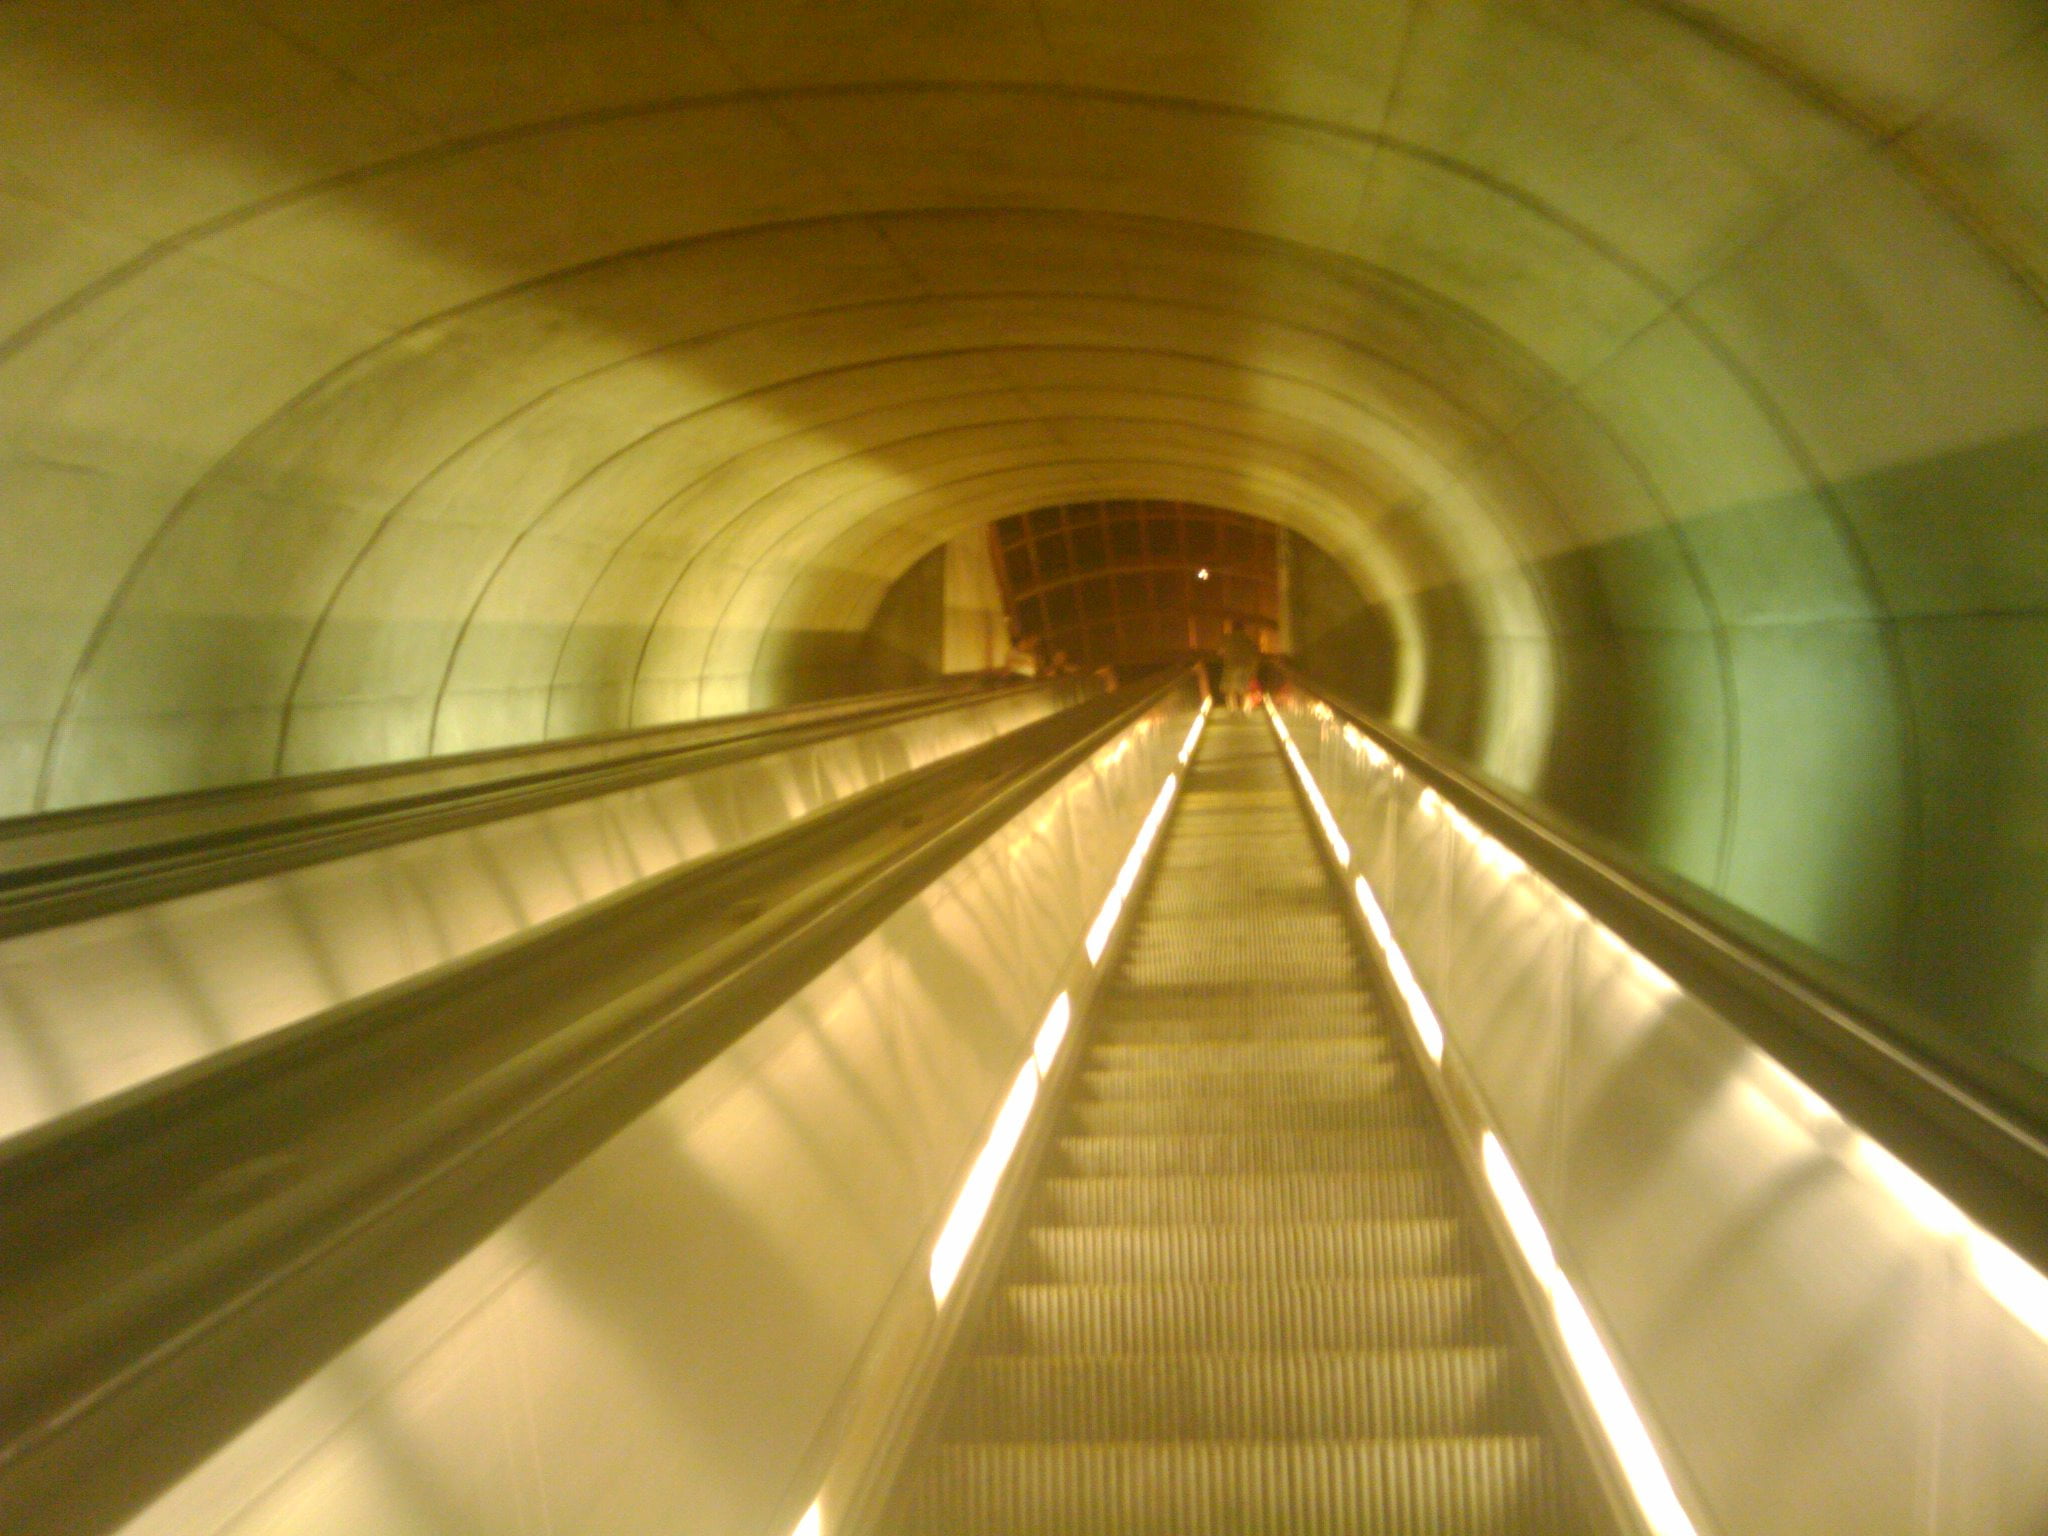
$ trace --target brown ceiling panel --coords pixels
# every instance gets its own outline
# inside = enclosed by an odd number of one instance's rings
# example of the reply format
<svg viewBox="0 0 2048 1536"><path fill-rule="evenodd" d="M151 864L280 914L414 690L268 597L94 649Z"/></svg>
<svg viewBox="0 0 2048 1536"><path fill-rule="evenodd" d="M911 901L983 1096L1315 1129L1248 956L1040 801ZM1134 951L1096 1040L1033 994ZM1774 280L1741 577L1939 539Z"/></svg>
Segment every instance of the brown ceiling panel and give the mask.
<svg viewBox="0 0 2048 1536"><path fill-rule="evenodd" d="M1218 644L1226 619L1242 625L1270 644L1279 620L1279 540L1274 524L1200 504L1162 501L1110 501L1041 508L996 522L990 527L1014 637L1048 661L1061 654L1075 667L1132 666L1167 660Z"/></svg>

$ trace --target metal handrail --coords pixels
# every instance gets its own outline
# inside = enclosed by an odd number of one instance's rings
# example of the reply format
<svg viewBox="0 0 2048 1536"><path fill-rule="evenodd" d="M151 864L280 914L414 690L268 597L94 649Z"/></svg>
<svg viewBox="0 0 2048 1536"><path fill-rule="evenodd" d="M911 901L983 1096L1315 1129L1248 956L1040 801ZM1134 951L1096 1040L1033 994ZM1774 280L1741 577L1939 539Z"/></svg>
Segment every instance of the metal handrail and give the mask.
<svg viewBox="0 0 2048 1536"><path fill-rule="evenodd" d="M0 937L84 918L675 776L680 773L836 735L946 712L1004 692L1051 685L1019 682L1011 689L978 673L979 685L897 690L786 709L367 768L0 822Z"/></svg>
<svg viewBox="0 0 2048 1536"><path fill-rule="evenodd" d="M770 730L1024 684L1030 681L1003 670L950 674L929 682L752 710L382 762L288 774L197 789L172 791L0 817L1 867L22 867L35 862L10 850L46 832L57 834L199 810L246 816L266 802L328 792L381 797L391 784L417 779L483 782L512 773L537 771L532 765L554 759L586 761L633 756L705 740L737 739Z"/></svg>
<svg viewBox="0 0 2048 1536"><path fill-rule="evenodd" d="M1483 781L1434 748L1368 714L1298 668L1282 667L1292 684L1325 705L1625 942L1811 1086L1989 1231L2039 1268L2048 1269L2048 1081L1950 1037L1933 1021L1768 949L1729 918L1711 911L1709 893L1680 893L1674 877L1631 867L1564 819Z"/></svg>

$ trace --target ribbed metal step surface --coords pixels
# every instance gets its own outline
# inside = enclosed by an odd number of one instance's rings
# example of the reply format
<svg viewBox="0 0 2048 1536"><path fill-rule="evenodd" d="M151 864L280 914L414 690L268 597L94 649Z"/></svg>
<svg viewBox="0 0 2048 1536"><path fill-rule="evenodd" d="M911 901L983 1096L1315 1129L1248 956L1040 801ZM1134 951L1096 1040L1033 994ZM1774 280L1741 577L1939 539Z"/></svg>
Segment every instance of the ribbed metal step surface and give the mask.
<svg viewBox="0 0 2048 1536"><path fill-rule="evenodd" d="M1410 1058L1379 1011L1341 902L1265 721L1219 713L1206 734L1120 953L1086 1020L1085 1052L991 1288L968 1323L886 1507L882 1528L895 1536L1244 1536L1254 1533L1438 1533L1455 1536L1546 1536L1585 1528L1462 1184Z"/></svg>

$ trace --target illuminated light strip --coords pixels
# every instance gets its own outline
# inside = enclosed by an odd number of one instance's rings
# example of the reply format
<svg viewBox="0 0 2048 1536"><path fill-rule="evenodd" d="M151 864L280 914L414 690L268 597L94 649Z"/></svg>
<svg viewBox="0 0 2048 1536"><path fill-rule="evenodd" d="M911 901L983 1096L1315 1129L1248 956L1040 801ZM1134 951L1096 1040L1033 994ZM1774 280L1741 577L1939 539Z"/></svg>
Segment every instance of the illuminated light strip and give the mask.
<svg viewBox="0 0 2048 1536"><path fill-rule="evenodd" d="M944 1304L989 1210L1005 1169L1019 1144L1036 1100L1040 1077L1036 1058L1026 1060L1006 1097L988 1137L974 1163L933 1248L928 1275L936 1304Z"/></svg>
<svg viewBox="0 0 2048 1536"><path fill-rule="evenodd" d="M1832 1123L1851 1138L1847 1152L1926 1230L1934 1236L1960 1242L1982 1287L2021 1324L2043 1341L2048 1341L2048 1279L2018 1254L1976 1224L1948 1198L1876 1140L1852 1129L1829 1109Z"/></svg>
<svg viewBox="0 0 2048 1536"><path fill-rule="evenodd" d="M1646 1426L1588 1313L1561 1269L1540 1218L1494 1133L1482 1132L1482 1159L1487 1180L1519 1250L1549 1299L1562 1342L1653 1536L1696 1536L1695 1528L1680 1502ZM1354 894L1420 1041L1432 1061L1442 1065L1444 1032L1368 882L1361 876L1354 880ZM1429 814L1447 812L1452 825L1502 874L1527 872L1521 860L1426 786L1418 797L1418 808ZM1276 714L1274 722L1314 801L1320 797Z"/></svg>
<svg viewBox="0 0 2048 1536"><path fill-rule="evenodd" d="M1323 832L1340 867L1348 867L1351 860L1351 851L1320 789L1281 718L1269 699L1265 705L1266 711L1314 811Z"/></svg>
<svg viewBox="0 0 2048 1536"><path fill-rule="evenodd" d="M1395 937L1384 912L1363 876L1354 880L1354 893L1419 1038L1431 1060L1441 1066L1445 1045L1442 1027Z"/></svg>
<svg viewBox="0 0 2048 1536"><path fill-rule="evenodd" d="M1183 767L1189 762L1198 743L1211 710L1210 701L1205 698L1201 709L1194 720L1178 754L1178 761Z"/></svg>
<svg viewBox="0 0 2048 1536"><path fill-rule="evenodd" d="M987 1140L974 1163L934 1246L930 1267L930 1282L936 1304L943 1305L985 1220L1008 1163L1014 1155L1035 1106L1039 1084L1049 1078L1070 1030L1072 1011L1069 993L1062 991L1054 1001L1034 1040L1032 1053L1015 1080ZM808 1536L801 1528L792 1536Z"/></svg>
<svg viewBox="0 0 2048 1536"><path fill-rule="evenodd" d="M1346 723L1342 728L1343 739L1354 751L1363 756L1373 767L1383 769L1393 767L1393 761L1389 754L1374 741L1352 724Z"/></svg>
<svg viewBox="0 0 2048 1536"><path fill-rule="evenodd" d="M822 1499L814 1502L793 1530L790 1536L823 1536L824 1527L822 1505Z"/></svg>
<svg viewBox="0 0 2048 1536"><path fill-rule="evenodd" d="M1034 1041L1033 1056L1041 1078L1049 1077L1061 1047L1066 1038L1071 1020L1071 1007L1069 995L1063 991L1052 1005Z"/></svg>
<svg viewBox="0 0 2048 1536"><path fill-rule="evenodd" d="M1940 1237L1961 1237L1970 1230L1970 1222L1952 1202L1882 1145L1864 1135L1855 1134L1850 1149L1851 1156L1926 1230Z"/></svg>
<svg viewBox="0 0 2048 1536"><path fill-rule="evenodd" d="M1973 1269L1987 1292L2017 1320L2043 1341L2048 1343L2048 1278L2000 1241L1973 1227L1967 1237L1967 1246Z"/></svg>
<svg viewBox="0 0 2048 1536"><path fill-rule="evenodd" d="M1875 1139L1853 1127L1832 1104L1774 1058L1761 1057L1767 1076L1766 1093L1827 1151L1858 1167L1931 1236L1958 1243L1983 1289L2019 1323L2044 1342L2048 1342L2048 1277L1994 1236L1980 1228L1953 1202Z"/></svg>
<svg viewBox="0 0 2048 1536"><path fill-rule="evenodd" d="M1099 962L1178 787L1178 774L1168 774L1086 938L1086 949L1091 965Z"/></svg>
<svg viewBox="0 0 2048 1536"><path fill-rule="evenodd" d="M1477 844L1475 850L1482 863L1504 879L1516 879L1533 873L1527 863L1505 845L1492 837L1483 835L1483 840Z"/></svg>
<svg viewBox="0 0 2048 1536"><path fill-rule="evenodd" d="M1695 1536L1695 1527L1680 1502L1646 1426L1591 1319L1566 1276L1560 1270L1541 1220L1497 1138L1489 1131L1482 1134L1482 1160L1487 1181L1523 1257L1549 1298L1563 1343L1648 1526L1655 1536Z"/></svg>
<svg viewBox="0 0 2048 1536"><path fill-rule="evenodd" d="M1982 1286L2012 1315L2038 1337L2048 1342L2048 1278L1994 1237L1977 1226L1943 1194L1875 1140L1854 1132L1853 1155L1926 1230L1937 1236L1960 1241Z"/></svg>

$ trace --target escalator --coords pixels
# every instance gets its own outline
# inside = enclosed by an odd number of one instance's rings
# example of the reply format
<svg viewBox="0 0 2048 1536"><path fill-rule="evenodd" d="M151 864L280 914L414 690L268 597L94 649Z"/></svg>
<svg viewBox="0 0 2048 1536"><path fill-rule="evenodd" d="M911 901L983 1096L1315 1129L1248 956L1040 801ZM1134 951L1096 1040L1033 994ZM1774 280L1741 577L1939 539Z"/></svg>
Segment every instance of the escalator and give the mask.
<svg viewBox="0 0 2048 1536"><path fill-rule="evenodd" d="M1121 954L1095 997L1084 1051L1005 1250L993 1262L882 1510L884 1532L1096 1536L1347 1532L1544 1533L1598 1529L1583 1459L1538 1376L1543 1367L1414 1062L1396 1033L1266 722L1222 714L1202 742Z"/></svg>

